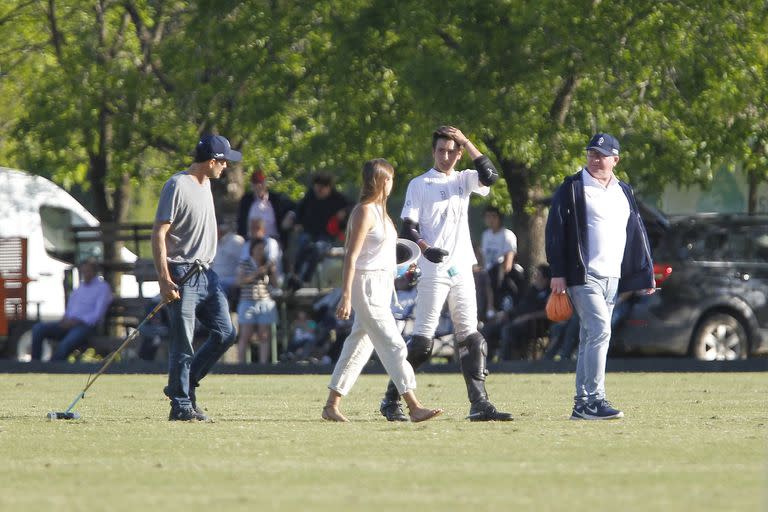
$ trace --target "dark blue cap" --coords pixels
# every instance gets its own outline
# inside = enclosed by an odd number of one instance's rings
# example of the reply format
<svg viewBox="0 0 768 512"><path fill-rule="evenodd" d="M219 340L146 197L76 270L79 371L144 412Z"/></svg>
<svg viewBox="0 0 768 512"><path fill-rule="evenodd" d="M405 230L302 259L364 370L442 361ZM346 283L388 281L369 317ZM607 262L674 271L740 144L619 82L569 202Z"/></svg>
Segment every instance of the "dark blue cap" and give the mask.
<svg viewBox="0 0 768 512"><path fill-rule="evenodd" d="M242 158L242 153L231 149L230 143L225 137L218 135L206 135L201 138L197 145L195 155L195 161L202 162L212 159L222 160L226 160L234 162L239 162Z"/></svg>
<svg viewBox="0 0 768 512"><path fill-rule="evenodd" d="M595 150L607 156L619 156L619 151L620 147L617 139L611 135L606 133L597 133L592 137L587 146L586 150Z"/></svg>

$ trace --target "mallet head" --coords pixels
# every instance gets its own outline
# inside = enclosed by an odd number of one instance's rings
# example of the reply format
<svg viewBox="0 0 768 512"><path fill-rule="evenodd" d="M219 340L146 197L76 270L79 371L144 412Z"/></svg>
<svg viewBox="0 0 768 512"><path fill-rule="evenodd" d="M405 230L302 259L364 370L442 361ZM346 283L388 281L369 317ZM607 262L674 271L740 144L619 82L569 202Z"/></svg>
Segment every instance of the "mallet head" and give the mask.
<svg viewBox="0 0 768 512"><path fill-rule="evenodd" d="M49 421L62 419L67 420L73 420L80 419L80 414L76 412L50 412L46 415Z"/></svg>

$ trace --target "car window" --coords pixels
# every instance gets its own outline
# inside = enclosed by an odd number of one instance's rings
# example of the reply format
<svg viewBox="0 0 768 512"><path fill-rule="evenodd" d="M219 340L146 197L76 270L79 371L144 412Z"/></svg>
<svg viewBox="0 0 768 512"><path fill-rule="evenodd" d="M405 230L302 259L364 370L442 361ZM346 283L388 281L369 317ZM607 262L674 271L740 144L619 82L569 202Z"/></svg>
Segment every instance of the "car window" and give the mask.
<svg viewBox="0 0 768 512"><path fill-rule="evenodd" d="M652 254L655 261L691 260L705 262L735 262L768 264L768 221L764 222L758 219L748 221L747 223L736 220L729 220L725 222L709 222L705 220L684 218L670 225Z"/></svg>
<svg viewBox="0 0 768 512"><path fill-rule="evenodd" d="M682 229L677 238L676 244L676 256L681 259L690 259L698 261L723 261L726 257L729 238L727 232L717 227L698 225L694 225Z"/></svg>
<svg viewBox="0 0 768 512"><path fill-rule="evenodd" d="M70 209L57 206L41 205L39 210L45 250L52 257L73 264L91 258L100 258L102 251L100 242L91 242L80 244L76 247L74 236L72 230L72 226L84 226L88 223L79 215ZM79 249L78 255L75 250Z"/></svg>
<svg viewBox="0 0 768 512"><path fill-rule="evenodd" d="M749 233L748 238L751 244L750 259L757 262L764 263L768 263L768 226L752 226L751 232Z"/></svg>
<svg viewBox="0 0 768 512"><path fill-rule="evenodd" d="M751 252L750 227L746 226L732 226L729 231L726 242L723 248L723 259L727 261L742 262L747 262L752 260Z"/></svg>
<svg viewBox="0 0 768 512"><path fill-rule="evenodd" d="M684 231L679 245L680 249L678 253L680 258L698 261L719 262L768 262L768 227L750 225L708 226L700 225Z"/></svg>

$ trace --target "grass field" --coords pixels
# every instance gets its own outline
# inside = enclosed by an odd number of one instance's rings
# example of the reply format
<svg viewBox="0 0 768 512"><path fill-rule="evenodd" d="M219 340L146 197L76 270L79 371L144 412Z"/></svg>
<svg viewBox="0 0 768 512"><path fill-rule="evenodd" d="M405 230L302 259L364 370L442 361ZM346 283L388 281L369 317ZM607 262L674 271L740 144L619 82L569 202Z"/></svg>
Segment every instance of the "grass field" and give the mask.
<svg viewBox="0 0 768 512"><path fill-rule="evenodd" d="M49 410L63 410L85 384L85 375L0 375L0 459L2 463L0 510L312 510L493 510L666 510L706 511L768 510L768 380L764 373L680 374L610 374L608 378L609 398L626 412L626 419L608 422L569 421L573 375L494 374L488 380L494 403L514 413L516 420L510 423L471 423L463 419L468 410L462 376L454 374L419 374L419 396L426 405L446 408L443 417L421 424L388 424L376 409L385 383L382 375L364 375L342 405L351 424L330 424L319 419L329 376L208 376L197 396L215 421L211 423L167 422L168 404L161 390L165 379L157 375L103 375L77 408L83 416L79 421L46 421Z"/></svg>

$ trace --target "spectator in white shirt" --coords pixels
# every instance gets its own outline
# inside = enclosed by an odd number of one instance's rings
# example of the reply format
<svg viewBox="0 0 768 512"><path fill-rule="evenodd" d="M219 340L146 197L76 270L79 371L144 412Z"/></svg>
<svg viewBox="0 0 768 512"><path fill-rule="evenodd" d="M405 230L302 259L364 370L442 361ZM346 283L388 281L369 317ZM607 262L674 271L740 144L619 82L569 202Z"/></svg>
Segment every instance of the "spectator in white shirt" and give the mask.
<svg viewBox="0 0 768 512"><path fill-rule="evenodd" d="M493 297L493 304L488 305L488 309L501 310L502 297L505 293L517 295L517 288L514 282L508 274L512 271L517 251L517 237L511 230L504 228L502 215L499 209L493 206L486 206L484 218L487 229L483 232L481 242L481 249L485 265L485 269L488 274Z"/></svg>

